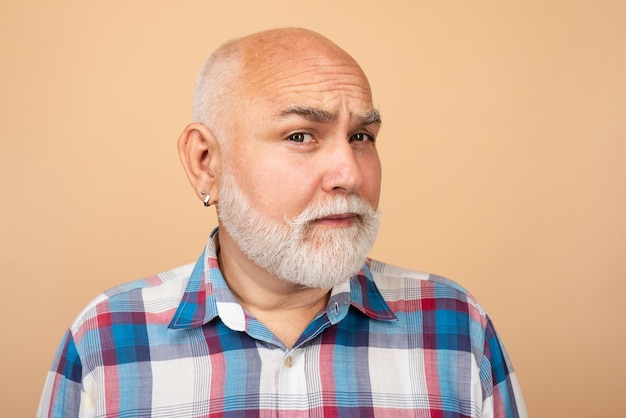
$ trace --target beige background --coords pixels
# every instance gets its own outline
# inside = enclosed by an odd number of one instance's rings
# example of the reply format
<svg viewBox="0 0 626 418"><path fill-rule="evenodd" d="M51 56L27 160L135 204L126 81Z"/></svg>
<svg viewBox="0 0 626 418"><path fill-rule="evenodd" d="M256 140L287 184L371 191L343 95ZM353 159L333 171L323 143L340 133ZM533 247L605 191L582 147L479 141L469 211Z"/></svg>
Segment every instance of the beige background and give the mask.
<svg viewBox="0 0 626 418"><path fill-rule="evenodd" d="M392 1L343 0L307 2L281 1L14 1L0 2L0 204L1 416L33 416L46 372L63 331L91 298L108 287L195 260L215 222L214 209L204 209L186 182L176 154L175 141L189 119L193 84L201 62L218 44L233 37L276 26L305 26L322 32L352 53L369 75L385 123L378 143L384 166L383 224L373 255L386 261L451 277L469 288L490 312L516 366L532 417L625 417L624 389L626 329L624 322L626 255L626 1Z"/></svg>

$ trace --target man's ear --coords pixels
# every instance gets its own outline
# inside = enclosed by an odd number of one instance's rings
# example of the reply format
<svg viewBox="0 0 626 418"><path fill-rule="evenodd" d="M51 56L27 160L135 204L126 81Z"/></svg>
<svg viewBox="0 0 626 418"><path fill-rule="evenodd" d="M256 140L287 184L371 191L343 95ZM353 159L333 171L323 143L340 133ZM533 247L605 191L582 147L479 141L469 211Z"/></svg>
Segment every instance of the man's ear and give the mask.
<svg viewBox="0 0 626 418"><path fill-rule="evenodd" d="M203 125L198 123L191 123L183 131L178 140L178 146L179 156L186 173L187 177L199 198L203 201L207 194L211 196L210 203L213 204L218 201L218 188L217 179L219 175L220 165L219 145L216 139L210 130Z"/></svg>

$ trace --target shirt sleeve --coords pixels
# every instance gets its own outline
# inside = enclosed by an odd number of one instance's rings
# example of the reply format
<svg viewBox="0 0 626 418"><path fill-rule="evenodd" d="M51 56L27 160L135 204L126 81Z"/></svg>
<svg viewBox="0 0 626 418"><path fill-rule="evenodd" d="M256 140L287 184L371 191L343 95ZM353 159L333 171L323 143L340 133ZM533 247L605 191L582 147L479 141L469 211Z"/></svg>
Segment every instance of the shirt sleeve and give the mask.
<svg viewBox="0 0 626 418"><path fill-rule="evenodd" d="M73 336L70 330L67 330L58 348L50 369L47 374L46 379L37 414L38 418L50 417L59 418L64 418L79 417L80 411L81 399L83 395L82 384L82 363L74 342Z"/></svg>
<svg viewBox="0 0 626 418"><path fill-rule="evenodd" d="M496 332L491 319L487 317L487 322L485 332L485 344L480 372L483 395L483 403L482 418L524 418L528 417L520 386L505 348Z"/></svg>

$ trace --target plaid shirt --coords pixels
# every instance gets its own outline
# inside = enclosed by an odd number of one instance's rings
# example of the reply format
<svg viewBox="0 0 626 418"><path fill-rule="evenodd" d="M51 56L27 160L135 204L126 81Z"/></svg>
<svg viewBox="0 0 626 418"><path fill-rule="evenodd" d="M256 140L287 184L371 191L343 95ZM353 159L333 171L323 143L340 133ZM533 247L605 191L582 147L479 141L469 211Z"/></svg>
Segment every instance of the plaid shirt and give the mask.
<svg viewBox="0 0 626 418"><path fill-rule="evenodd" d="M97 297L79 316L63 338L46 381L37 417L287 417L320 416L509 417L528 416L514 372L491 321L480 305L457 284L439 277L406 270L371 260L351 280L332 289L327 308L313 320L293 348L287 349L266 327L244 311L229 290L216 262L215 231L199 262L112 289Z"/></svg>

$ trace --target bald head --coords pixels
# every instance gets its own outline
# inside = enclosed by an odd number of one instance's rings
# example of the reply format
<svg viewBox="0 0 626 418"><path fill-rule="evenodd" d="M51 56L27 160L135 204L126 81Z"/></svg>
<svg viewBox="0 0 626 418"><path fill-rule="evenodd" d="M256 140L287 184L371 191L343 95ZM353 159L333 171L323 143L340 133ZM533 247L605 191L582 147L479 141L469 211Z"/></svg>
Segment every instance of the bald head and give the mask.
<svg viewBox="0 0 626 418"><path fill-rule="evenodd" d="M296 28L284 28L264 31L225 43L216 50L205 63L197 80L194 98L193 121L203 124L212 130L220 143L227 134L225 130L234 111L238 105L255 97L274 94L274 86L283 78L303 69L324 66L342 66L351 70L360 75L369 89L366 78L356 61L346 52L328 39L317 33L306 29Z"/></svg>
<svg viewBox="0 0 626 418"><path fill-rule="evenodd" d="M251 35L236 41L241 53L240 57L245 71L263 71L276 72L285 67L292 67L306 61L320 59L332 59L350 63L357 67L358 65L349 54L328 39L317 33L306 29L294 28L285 28L266 31Z"/></svg>

